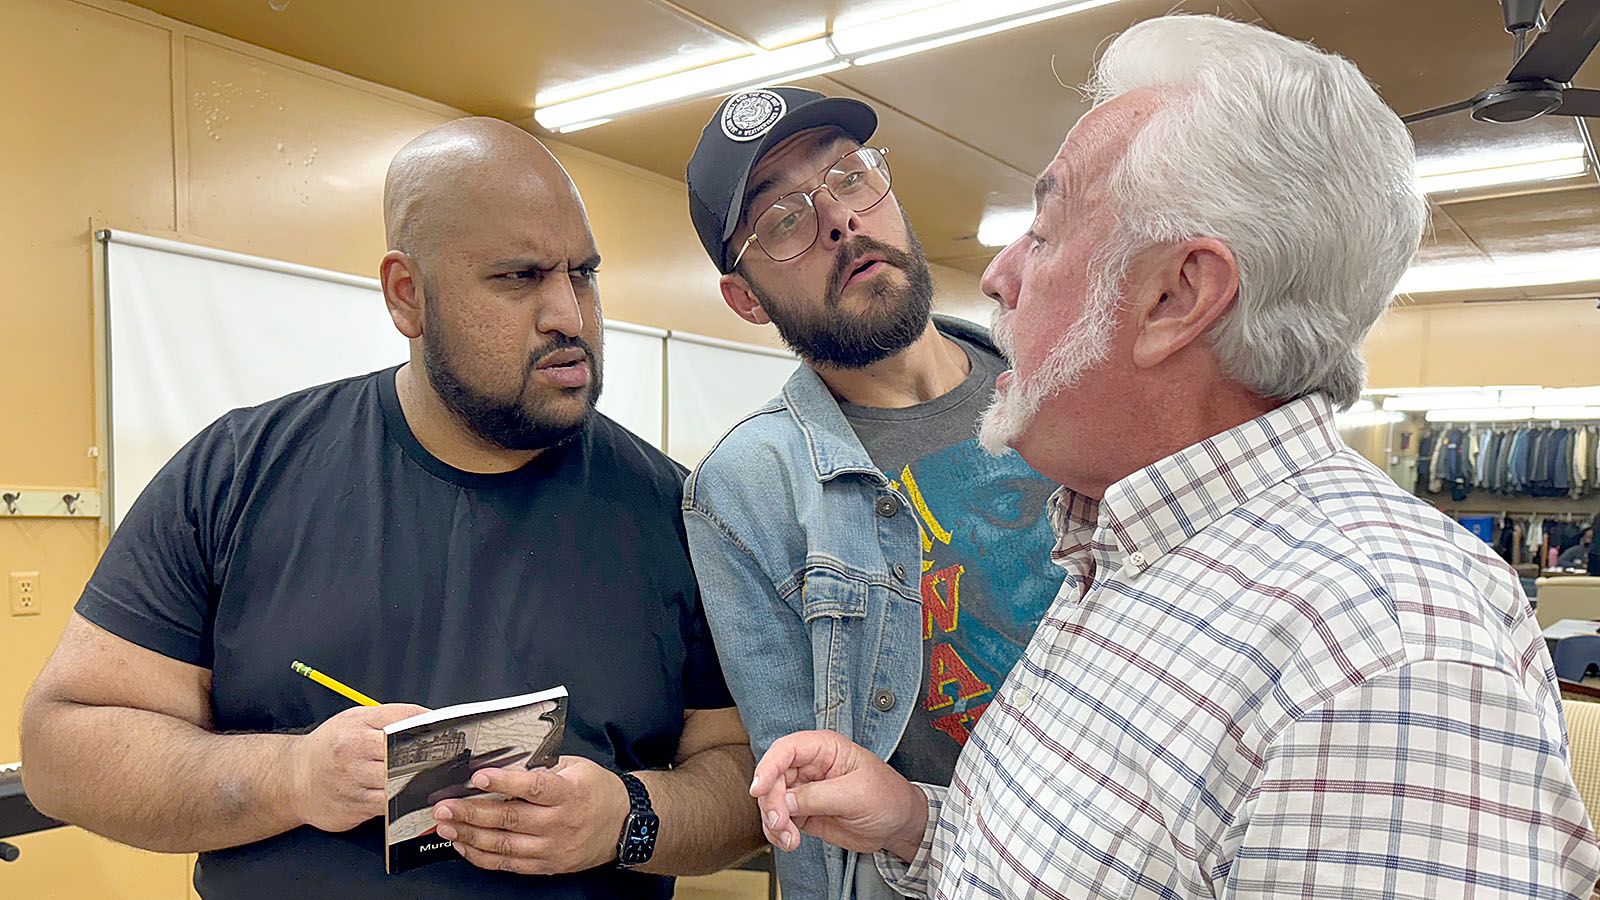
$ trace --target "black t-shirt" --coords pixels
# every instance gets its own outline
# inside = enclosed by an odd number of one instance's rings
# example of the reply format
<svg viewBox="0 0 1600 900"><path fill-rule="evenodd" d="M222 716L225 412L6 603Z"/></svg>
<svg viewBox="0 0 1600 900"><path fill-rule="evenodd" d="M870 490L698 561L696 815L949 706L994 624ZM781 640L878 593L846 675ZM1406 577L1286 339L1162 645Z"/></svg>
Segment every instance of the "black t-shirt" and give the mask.
<svg viewBox="0 0 1600 900"><path fill-rule="evenodd" d="M701 610L680 515L682 468L615 423L597 413L582 434L508 474L471 474L452 468L426 452L406 425L390 369L229 413L197 436L160 471L120 525L76 608L86 619L135 644L212 671L212 712L217 731L269 732L310 729L350 704L289 669L297 658L378 699L437 707L566 685L571 695L565 754L584 756L613 769L666 768L674 758L685 710L731 707ZM391 877L384 874L381 819L339 835L304 827L252 845L201 854L195 883L205 897L607 898L671 896L671 880L604 867L570 876L534 877L488 872L456 859Z"/></svg>

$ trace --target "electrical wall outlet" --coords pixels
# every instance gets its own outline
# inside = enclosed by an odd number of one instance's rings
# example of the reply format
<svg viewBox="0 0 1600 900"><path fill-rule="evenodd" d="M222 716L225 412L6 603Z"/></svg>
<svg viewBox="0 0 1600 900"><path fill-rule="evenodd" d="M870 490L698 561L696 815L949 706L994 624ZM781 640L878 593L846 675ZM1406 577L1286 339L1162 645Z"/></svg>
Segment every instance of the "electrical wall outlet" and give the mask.
<svg viewBox="0 0 1600 900"><path fill-rule="evenodd" d="M10 590L11 612L13 616L31 616L40 614L39 595L39 572L10 572Z"/></svg>

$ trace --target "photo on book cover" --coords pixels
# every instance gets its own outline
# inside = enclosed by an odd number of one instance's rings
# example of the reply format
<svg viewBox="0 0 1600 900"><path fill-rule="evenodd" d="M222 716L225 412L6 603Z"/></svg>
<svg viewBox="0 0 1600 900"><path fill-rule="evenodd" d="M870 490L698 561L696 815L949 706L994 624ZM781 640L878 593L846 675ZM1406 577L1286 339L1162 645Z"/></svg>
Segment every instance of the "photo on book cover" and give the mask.
<svg viewBox="0 0 1600 900"><path fill-rule="evenodd" d="M564 688L551 691L439 710L396 723L387 729L387 775L386 868L392 874L434 861L459 858L449 842L438 838L432 808L442 800L475 796L499 796L475 788L470 784L473 773L486 768L541 768L557 762L564 736L567 700Z"/></svg>

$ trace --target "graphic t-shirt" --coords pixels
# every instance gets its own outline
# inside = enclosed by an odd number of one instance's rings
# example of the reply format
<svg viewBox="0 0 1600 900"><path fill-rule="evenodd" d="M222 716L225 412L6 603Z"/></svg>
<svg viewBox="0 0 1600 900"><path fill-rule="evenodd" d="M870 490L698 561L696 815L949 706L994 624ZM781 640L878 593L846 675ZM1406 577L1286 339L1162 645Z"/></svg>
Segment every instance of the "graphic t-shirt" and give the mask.
<svg viewBox="0 0 1600 900"><path fill-rule="evenodd" d="M1048 560L1053 540L1045 506L1057 486L1035 472L1015 453L997 459L983 452L976 439L978 418L991 400L996 376L1007 367L1004 359L985 347L949 335L967 354L972 370L958 387L937 399L908 408L884 409L841 403L841 409L874 462L910 502L921 526L923 555L921 584L924 648L922 690L890 765L910 780L947 786L964 742L1016 661L1062 583L1063 573Z"/></svg>

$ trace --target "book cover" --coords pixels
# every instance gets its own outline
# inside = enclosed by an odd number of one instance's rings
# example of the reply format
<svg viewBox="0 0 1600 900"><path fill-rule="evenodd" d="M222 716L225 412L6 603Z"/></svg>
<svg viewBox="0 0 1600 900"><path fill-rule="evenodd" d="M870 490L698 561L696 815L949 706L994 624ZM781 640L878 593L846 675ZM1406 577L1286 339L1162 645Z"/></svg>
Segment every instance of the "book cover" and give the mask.
<svg viewBox="0 0 1600 900"><path fill-rule="evenodd" d="M386 872L393 874L441 860L460 858L449 842L438 837L432 809L441 800L475 796L499 797L471 786L471 775L483 768L538 768L553 765L558 759L566 725L567 691L562 686L547 691L443 708L396 722L386 727L387 753Z"/></svg>

